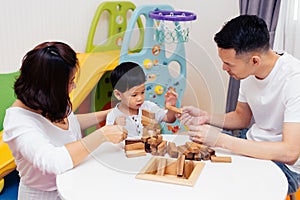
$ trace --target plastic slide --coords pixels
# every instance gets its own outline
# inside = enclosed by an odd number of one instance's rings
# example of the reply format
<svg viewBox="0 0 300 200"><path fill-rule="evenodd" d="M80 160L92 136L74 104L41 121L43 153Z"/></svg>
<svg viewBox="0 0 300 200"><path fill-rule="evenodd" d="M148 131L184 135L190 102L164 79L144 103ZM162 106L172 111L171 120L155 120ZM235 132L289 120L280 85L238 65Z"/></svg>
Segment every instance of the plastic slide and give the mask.
<svg viewBox="0 0 300 200"><path fill-rule="evenodd" d="M0 192L1 192L4 186L4 181L3 177L10 173L12 171L16 168L16 166L14 162L14 158L10 150L8 145L7 144L3 142L2 137L2 130L0 133L0 150L1 154L0 159Z"/></svg>
<svg viewBox="0 0 300 200"><path fill-rule="evenodd" d="M115 66L117 66L119 62L120 54L120 50L115 50L113 51L99 52L76 54L79 61L80 66L80 70L77 78L76 88L72 91L71 95L71 99L73 106L73 110L76 110L79 106L93 89L97 84L100 79L105 72L113 70Z"/></svg>

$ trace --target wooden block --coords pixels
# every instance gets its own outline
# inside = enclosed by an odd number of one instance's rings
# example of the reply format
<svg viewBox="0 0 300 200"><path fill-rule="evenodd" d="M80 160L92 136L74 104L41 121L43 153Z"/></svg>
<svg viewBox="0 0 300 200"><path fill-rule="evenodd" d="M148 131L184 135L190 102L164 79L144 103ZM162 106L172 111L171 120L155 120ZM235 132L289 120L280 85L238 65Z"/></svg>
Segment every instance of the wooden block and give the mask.
<svg viewBox="0 0 300 200"><path fill-rule="evenodd" d="M201 158L201 153L199 152L200 153L195 153L194 156L194 160L197 161L201 161L202 157Z"/></svg>
<svg viewBox="0 0 300 200"><path fill-rule="evenodd" d="M127 151L125 152L127 157L130 158L134 157L145 156L146 154L145 150L129 150L131 151Z"/></svg>
<svg viewBox="0 0 300 200"><path fill-rule="evenodd" d="M142 116L143 116L147 117L151 119L155 119L155 113L151 112L147 110L143 109L142 112Z"/></svg>
<svg viewBox="0 0 300 200"><path fill-rule="evenodd" d="M161 158L160 160L159 158L158 168L157 169L157 173L156 174L160 176L163 176L165 171L167 160L165 158Z"/></svg>
<svg viewBox="0 0 300 200"><path fill-rule="evenodd" d="M207 151L209 152L210 156L216 155L215 154L215 150L211 148L208 148Z"/></svg>
<svg viewBox="0 0 300 200"><path fill-rule="evenodd" d="M141 116L141 122L143 125L144 126L148 126L152 124L153 125L157 124L158 123L157 120L153 119L143 116Z"/></svg>
<svg viewBox="0 0 300 200"><path fill-rule="evenodd" d="M178 151L175 143L173 142L168 142L167 151L170 157L173 158L177 158L178 156Z"/></svg>
<svg viewBox="0 0 300 200"><path fill-rule="evenodd" d="M146 137L150 137L152 135L149 135L148 130L146 127L143 127L143 130L142 139Z"/></svg>
<svg viewBox="0 0 300 200"><path fill-rule="evenodd" d="M165 174L172 175L177 177L177 167L176 163L177 163L175 159L175 161L168 159L167 162L165 170Z"/></svg>
<svg viewBox="0 0 300 200"><path fill-rule="evenodd" d="M161 135L159 136L155 136L149 137L151 138L147 140L147 143L154 147L157 147L162 141L162 136Z"/></svg>
<svg viewBox="0 0 300 200"><path fill-rule="evenodd" d="M220 162L227 163L231 163L232 161L231 157L225 156L211 156L211 162Z"/></svg>
<svg viewBox="0 0 300 200"><path fill-rule="evenodd" d="M194 155L194 153L190 152L186 146L187 145L181 145L177 147L178 151L180 154L184 154L186 157L186 159L193 159Z"/></svg>
<svg viewBox="0 0 300 200"><path fill-rule="evenodd" d="M175 107L175 106L168 105L164 106L166 107L166 109L173 111L177 113L183 114L182 113L182 109L180 108Z"/></svg>
<svg viewBox="0 0 300 200"><path fill-rule="evenodd" d="M194 162L190 160L189 161L185 161L184 172L184 177L188 179L194 168Z"/></svg>
<svg viewBox="0 0 300 200"><path fill-rule="evenodd" d="M195 153L199 153L200 152L200 148L196 145L195 145L191 142L187 142L186 145L187 148L190 152Z"/></svg>
<svg viewBox="0 0 300 200"><path fill-rule="evenodd" d="M184 154L187 150L187 149L186 145L179 145L181 146L177 146L177 149L180 154Z"/></svg>
<svg viewBox="0 0 300 200"><path fill-rule="evenodd" d="M155 131L156 136L157 135L161 135L161 129L159 128L158 127Z"/></svg>
<svg viewBox="0 0 300 200"><path fill-rule="evenodd" d="M162 135L158 135L153 137L157 138L157 143L160 144L163 140L163 136Z"/></svg>
<svg viewBox="0 0 300 200"><path fill-rule="evenodd" d="M181 177L183 176L185 161L185 155L182 154L178 157L177 162L177 176Z"/></svg>
<svg viewBox="0 0 300 200"><path fill-rule="evenodd" d="M208 146L201 144L193 142L186 142L186 146L191 147L196 147L200 149L201 150L207 150L208 148Z"/></svg>
<svg viewBox="0 0 300 200"><path fill-rule="evenodd" d="M158 127L159 129L159 125L157 121L150 121L152 122L148 121L142 121L141 123L143 124L144 128L146 128L149 130L147 131L152 130L153 130L153 131L157 129Z"/></svg>
<svg viewBox="0 0 300 200"><path fill-rule="evenodd" d="M167 152L167 148L165 148L159 151L157 151L156 155L160 156L164 156Z"/></svg>
<svg viewBox="0 0 300 200"><path fill-rule="evenodd" d="M211 157L208 151L200 151L201 156L202 160L210 160Z"/></svg>
<svg viewBox="0 0 300 200"><path fill-rule="evenodd" d="M157 146L157 150L160 151L166 148L167 148L167 141L163 140L165 141L163 141Z"/></svg>
<svg viewBox="0 0 300 200"><path fill-rule="evenodd" d="M125 145L134 144L135 143L144 142L140 139L126 139L125 141Z"/></svg>
<svg viewBox="0 0 300 200"><path fill-rule="evenodd" d="M145 144L142 142L136 142L138 143L134 143L125 145L125 151L136 150L145 150Z"/></svg>

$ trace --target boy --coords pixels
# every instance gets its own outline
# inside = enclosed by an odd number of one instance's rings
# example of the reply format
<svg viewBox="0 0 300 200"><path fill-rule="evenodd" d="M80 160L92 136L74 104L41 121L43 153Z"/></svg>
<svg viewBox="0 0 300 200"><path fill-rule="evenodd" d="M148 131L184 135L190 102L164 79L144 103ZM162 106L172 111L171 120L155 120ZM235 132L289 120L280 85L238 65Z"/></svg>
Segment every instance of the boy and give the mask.
<svg viewBox="0 0 300 200"><path fill-rule="evenodd" d="M142 110L144 109L149 111L155 113L155 118L158 122L162 122L162 121L171 123L176 120L175 113L174 111L164 110L154 103L149 101L145 101L145 84L146 80L144 71L138 64L131 62L124 62L117 66L112 72L110 78L112 85L114 89L113 92L115 96L120 102L110 112L107 116L106 121L106 125L110 125L114 124L123 125L128 132L128 136L131 137L141 136L143 128L143 126L141 123ZM175 107L178 95L173 92L167 92L165 96L165 103Z"/></svg>

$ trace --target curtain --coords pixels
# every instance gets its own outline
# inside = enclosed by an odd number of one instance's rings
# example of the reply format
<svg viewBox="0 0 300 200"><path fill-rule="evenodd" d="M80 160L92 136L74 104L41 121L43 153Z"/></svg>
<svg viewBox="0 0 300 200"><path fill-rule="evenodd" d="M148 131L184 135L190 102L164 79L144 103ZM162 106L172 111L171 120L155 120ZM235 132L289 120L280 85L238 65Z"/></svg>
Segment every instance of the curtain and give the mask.
<svg viewBox="0 0 300 200"><path fill-rule="evenodd" d="M300 7L300 1L298 0L286 0L281 3L280 8L279 17L277 26L277 30L275 36L273 48L276 51L281 52L286 51L288 52L297 58L300 59L300 38L299 34L300 30L300 19L299 15Z"/></svg>
<svg viewBox="0 0 300 200"><path fill-rule="evenodd" d="M240 8L240 14L243 14L256 15L264 19L265 20L269 30L270 36L270 45L272 48L278 19L280 4L280 0L239 0ZM240 84L240 81L234 79L234 78L230 77L227 96L226 107L226 112L229 112L235 110L237 102Z"/></svg>

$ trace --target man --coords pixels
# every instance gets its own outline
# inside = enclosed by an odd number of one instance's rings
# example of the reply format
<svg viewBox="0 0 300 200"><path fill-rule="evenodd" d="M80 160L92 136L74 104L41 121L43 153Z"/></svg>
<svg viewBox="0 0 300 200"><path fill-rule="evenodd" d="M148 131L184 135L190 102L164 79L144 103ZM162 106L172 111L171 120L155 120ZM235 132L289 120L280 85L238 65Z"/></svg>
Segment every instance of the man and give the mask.
<svg viewBox="0 0 300 200"><path fill-rule="evenodd" d="M238 102L235 110L223 115L211 115L206 112L194 107L190 106L183 108L183 113L179 118L182 123L189 126L189 133L191 140L211 146L221 147L243 155L263 159L272 160L280 167L287 177L289 184L289 188L288 193L292 193L297 191L300 181L300 86L300 61L296 59L287 53L279 55L270 48L269 43L269 34L265 21L256 16L242 15L231 20L215 35L214 39L217 44L219 56L223 63L222 67L228 74L238 80L241 80ZM221 133L218 129L214 128L209 125L227 129L240 129L249 127L250 123L252 116L255 122L247 132L247 140Z"/></svg>

